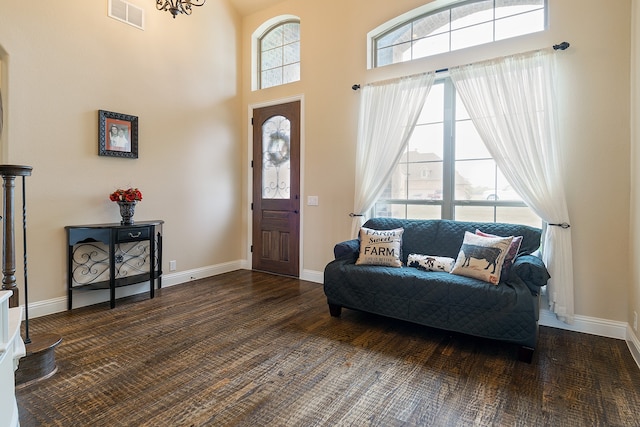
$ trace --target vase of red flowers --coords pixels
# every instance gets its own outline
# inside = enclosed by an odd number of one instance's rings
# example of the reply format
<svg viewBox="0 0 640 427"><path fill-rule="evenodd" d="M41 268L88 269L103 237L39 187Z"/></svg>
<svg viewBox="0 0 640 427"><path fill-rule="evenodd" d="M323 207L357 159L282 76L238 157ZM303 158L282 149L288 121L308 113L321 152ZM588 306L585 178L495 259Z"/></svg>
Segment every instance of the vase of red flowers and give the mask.
<svg viewBox="0 0 640 427"><path fill-rule="evenodd" d="M136 188L130 188L125 190L119 189L110 194L109 199L115 202L119 205L121 218L121 225L130 225L134 224L133 218L135 211L135 206L137 202L142 200L142 193Z"/></svg>

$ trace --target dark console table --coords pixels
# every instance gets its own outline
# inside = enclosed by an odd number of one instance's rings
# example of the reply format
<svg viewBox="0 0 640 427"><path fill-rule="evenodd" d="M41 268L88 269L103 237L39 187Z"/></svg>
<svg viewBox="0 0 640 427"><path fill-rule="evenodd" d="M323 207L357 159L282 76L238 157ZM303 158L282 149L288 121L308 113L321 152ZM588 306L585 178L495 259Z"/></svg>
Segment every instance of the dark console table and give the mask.
<svg viewBox="0 0 640 427"><path fill-rule="evenodd" d="M68 250L68 309L72 310L72 295L75 290L110 289L110 307L115 308L115 288L147 281L150 285L150 298L154 298L154 281L157 280L157 288L161 289L162 261L162 220L136 222L131 225L123 225L119 223L66 226Z"/></svg>

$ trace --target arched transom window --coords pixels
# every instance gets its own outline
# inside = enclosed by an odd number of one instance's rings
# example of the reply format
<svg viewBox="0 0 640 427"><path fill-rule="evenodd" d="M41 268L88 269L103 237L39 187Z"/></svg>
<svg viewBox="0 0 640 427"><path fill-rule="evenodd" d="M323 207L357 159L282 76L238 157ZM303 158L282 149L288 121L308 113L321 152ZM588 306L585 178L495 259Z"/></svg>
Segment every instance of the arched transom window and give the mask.
<svg viewBox="0 0 640 427"><path fill-rule="evenodd" d="M460 49L544 30L546 26L546 10L547 0L475 0L452 3L448 6L426 12L421 8L393 20L373 31L370 35L372 50L372 67L376 67L403 62Z"/></svg>
<svg viewBox="0 0 640 427"><path fill-rule="evenodd" d="M280 22L266 31L259 40L259 87L263 89L293 82L300 80L300 25L299 21L293 21Z"/></svg>

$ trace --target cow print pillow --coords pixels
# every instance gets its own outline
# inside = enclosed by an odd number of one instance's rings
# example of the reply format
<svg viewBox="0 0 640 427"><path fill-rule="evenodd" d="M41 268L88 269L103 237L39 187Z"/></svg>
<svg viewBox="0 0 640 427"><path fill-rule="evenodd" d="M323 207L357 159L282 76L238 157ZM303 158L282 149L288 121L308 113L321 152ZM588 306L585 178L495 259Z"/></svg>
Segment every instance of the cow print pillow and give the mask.
<svg viewBox="0 0 640 427"><path fill-rule="evenodd" d="M501 272L501 276L503 279L508 276L510 269L514 262L518 254L524 236L514 236L506 255L504 261L503 266ZM485 233L477 229L474 234L487 237L501 237L496 235Z"/></svg>
<svg viewBox="0 0 640 427"><path fill-rule="evenodd" d="M469 232L465 232L464 239L454 266L450 273L475 278L497 285L499 283L502 267L509 248L514 236L506 237L492 237L480 236Z"/></svg>

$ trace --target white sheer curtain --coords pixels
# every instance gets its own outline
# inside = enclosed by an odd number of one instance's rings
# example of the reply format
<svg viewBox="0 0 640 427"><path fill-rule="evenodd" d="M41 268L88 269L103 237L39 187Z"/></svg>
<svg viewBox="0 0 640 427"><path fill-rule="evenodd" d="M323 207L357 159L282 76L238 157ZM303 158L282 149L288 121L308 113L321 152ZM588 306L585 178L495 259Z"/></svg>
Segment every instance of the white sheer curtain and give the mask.
<svg viewBox="0 0 640 427"><path fill-rule="evenodd" d="M485 144L507 180L545 223L542 257L552 277L547 286L550 308L562 321L573 323L574 314L572 251L570 223L561 173L562 167L561 151L558 145L555 80L555 54L550 50L542 50L449 69L456 89Z"/></svg>
<svg viewBox="0 0 640 427"><path fill-rule="evenodd" d="M411 136L435 77L434 71L423 74L367 85L362 88L358 128L356 156L356 171L353 229L353 235L357 236L359 229L366 219L366 215L382 192L401 156Z"/></svg>

